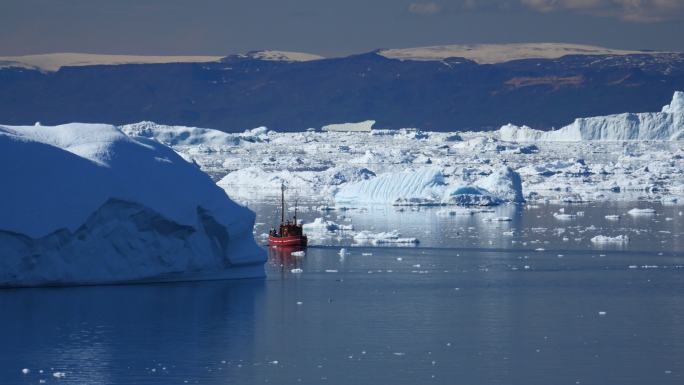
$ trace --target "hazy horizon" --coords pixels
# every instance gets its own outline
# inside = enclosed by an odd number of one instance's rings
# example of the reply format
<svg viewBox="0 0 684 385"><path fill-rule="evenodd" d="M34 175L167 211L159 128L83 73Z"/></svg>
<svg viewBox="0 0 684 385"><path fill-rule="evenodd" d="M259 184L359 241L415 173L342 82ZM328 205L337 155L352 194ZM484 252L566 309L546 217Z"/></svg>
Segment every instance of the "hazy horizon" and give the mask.
<svg viewBox="0 0 684 385"><path fill-rule="evenodd" d="M76 0L62 1L40 0L5 0L0 15L0 57L63 52L138 55L225 55L262 50L280 50L312 53L327 57L342 56L385 48L402 48L454 44L494 44L552 42L592 45L616 49L684 51L684 40L679 38L684 27L684 2L673 0L645 0L637 2L622 0L465 0L419 1L378 0L371 2L352 0L344 2L309 0L286 3L273 0L238 1L200 0L192 3L181 0Z"/></svg>
<svg viewBox="0 0 684 385"><path fill-rule="evenodd" d="M324 58L332 58L369 53L381 50L396 50L437 46L453 46L470 45L474 46L483 45L504 45L527 44L569 44L584 45L611 50L641 51L646 52L663 52L684 53L684 49L680 50L658 50L647 48L633 48L629 49L587 44L576 42L571 43L563 42L539 41L528 41L530 42L486 43L457 43L429 44L418 46L414 45L410 46L394 47L378 47L365 50L343 53L332 55L323 55L319 53L307 51L296 51L276 48L262 49L252 49L241 51L223 53L205 54L188 54L180 52L173 54L163 54L129 53L125 52L115 53L105 53L78 51L55 51L28 53L17 55L0 55L0 57L14 57L33 56L63 54L97 55L106 56L127 56L134 57L138 56L163 57L219 57L219 58L232 55L245 54L252 52L269 51L274 51L300 53L319 55Z"/></svg>

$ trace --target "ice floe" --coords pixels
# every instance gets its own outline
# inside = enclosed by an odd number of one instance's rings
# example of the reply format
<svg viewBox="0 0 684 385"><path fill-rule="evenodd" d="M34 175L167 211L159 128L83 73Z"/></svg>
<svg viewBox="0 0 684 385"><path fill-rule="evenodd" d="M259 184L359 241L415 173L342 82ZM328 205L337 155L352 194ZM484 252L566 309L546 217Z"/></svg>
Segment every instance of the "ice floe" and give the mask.
<svg viewBox="0 0 684 385"><path fill-rule="evenodd" d="M612 243L619 244L625 244L629 242L629 237L625 235L620 235L612 237L610 236L600 235L598 235L593 237L589 240L593 243L602 244Z"/></svg>
<svg viewBox="0 0 684 385"><path fill-rule="evenodd" d="M317 218L312 222L303 224L303 227L306 232L312 232L316 233L325 232L334 232L344 230L353 230L353 225L349 225L339 224L332 221L325 220L324 218Z"/></svg>
<svg viewBox="0 0 684 385"><path fill-rule="evenodd" d="M638 216L655 215L656 213L655 209L649 208L634 208L630 210L627 213L633 216Z"/></svg>
<svg viewBox="0 0 684 385"><path fill-rule="evenodd" d="M355 242L360 243L368 243L376 245L383 244L415 244L419 243L419 239L412 237L403 237L396 231L375 233L368 231L360 231L353 238Z"/></svg>

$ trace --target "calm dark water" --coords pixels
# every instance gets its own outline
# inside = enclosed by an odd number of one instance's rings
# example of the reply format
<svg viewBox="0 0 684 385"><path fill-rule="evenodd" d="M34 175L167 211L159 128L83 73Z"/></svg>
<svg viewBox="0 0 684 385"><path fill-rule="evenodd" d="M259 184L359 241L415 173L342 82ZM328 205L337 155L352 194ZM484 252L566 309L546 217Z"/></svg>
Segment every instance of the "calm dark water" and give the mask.
<svg viewBox="0 0 684 385"><path fill-rule="evenodd" d="M343 223L347 216L358 230L396 230L422 240L418 247L352 246L351 238L343 234L320 237L303 258L271 252L267 280L255 280L148 285L8 290L0 291L0 384L62 383L69 384L501 384L684 384L684 258L681 245L682 220L677 206L657 206L657 216L606 221L603 216L636 207L594 206L568 209L585 211L584 216L562 222L550 215L557 207L505 207L495 214L511 216L511 222L488 223L479 216L458 217L437 215L435 210L332 213L330 219ZM593 233L630 234L628 245L594 246L587 240ZM266 230L273 214L269 205L256 207ZM569 236L566 242L556 229L562 227ZM308 211L306 220L322 214ZM341 246L348 251L342 258L339 254Z"/></svg>

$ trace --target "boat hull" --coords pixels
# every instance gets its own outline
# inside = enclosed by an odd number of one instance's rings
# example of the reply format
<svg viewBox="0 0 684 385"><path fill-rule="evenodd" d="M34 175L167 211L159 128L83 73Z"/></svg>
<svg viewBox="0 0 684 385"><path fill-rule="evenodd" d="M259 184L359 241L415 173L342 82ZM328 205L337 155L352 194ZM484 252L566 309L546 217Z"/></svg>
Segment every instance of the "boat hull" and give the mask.
<svg viewBox="0 0 684 385"><path fill-rule="evenodd" d="M269 246L284 246L288 247L299 246L305 247L308 241L306 236L302 235L303 236L288 236L284 237L270 236L268 240Z"/></svg>

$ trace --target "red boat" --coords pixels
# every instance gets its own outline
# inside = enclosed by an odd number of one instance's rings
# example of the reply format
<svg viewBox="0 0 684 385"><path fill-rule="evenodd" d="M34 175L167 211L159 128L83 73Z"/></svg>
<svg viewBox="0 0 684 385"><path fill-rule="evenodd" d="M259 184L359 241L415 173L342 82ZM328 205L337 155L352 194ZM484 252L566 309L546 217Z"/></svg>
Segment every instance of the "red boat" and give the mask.
<svg viewBox="0 0 684 385"><path fill-rule="evenodd" d="M274 228L270 229L268 241L269 246L292 247L305 247L307 244L307 237L303 233L303 226L297 222L297 207L295 202L295 210L293 220L285 220L285 203L284 196L285 186L281 185L281 222L278 231Z"/></svg>

